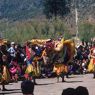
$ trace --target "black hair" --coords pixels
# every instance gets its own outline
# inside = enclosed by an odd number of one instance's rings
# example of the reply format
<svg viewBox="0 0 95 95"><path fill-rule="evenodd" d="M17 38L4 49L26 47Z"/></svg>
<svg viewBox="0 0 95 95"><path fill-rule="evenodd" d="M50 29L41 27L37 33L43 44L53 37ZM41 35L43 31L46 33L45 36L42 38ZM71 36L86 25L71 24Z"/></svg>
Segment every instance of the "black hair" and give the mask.
<svg viewBox="0 0 95 95"><path fill-rule="evenodd" d="M21 89L23 94L33 94L34 90L34 83L29 80L26 80L22 82L21 85Z"/></svg>
<svg viewBox="0 0 95 95"><path fill-rule="evenodd" d="M89 93L86 87L80 86L79 85L76 89L76 95L89 95Z"/></svg>
<svg viewBox="0 0 95 95"><path fill-rule="evenodd" d="M75 95L75 89L73 88L66 88L68 89L64 89L62 93L62 95Z"/></svg>

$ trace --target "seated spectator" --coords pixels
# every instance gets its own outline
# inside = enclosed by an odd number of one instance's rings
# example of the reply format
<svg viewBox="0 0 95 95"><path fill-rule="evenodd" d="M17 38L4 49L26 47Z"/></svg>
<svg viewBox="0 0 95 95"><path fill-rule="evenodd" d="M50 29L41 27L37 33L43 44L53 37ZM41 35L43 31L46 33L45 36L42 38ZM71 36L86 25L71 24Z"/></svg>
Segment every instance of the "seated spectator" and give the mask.
<svg viewBox="0 0 95 95"><path fill-rule="evenodd" d="M79 85L76 89L76 95L89 95L89 93L86 87L80 86Z"/></svg>
<svg viewBox="0 0 95 95"><path fill-rule="evenodd" d="M33 94L34 90L34 83L29 80L25 80L27 81L23 81L21 84L21 88L23 95L35 95Z"/></svg>
<svg viewBox="0 0 95 95"><path fill-rule="evenodd" d="M68 89L64 89L62 93L62 95L77 95L75 93L75 89L73 88L66 88Z"/></svg>

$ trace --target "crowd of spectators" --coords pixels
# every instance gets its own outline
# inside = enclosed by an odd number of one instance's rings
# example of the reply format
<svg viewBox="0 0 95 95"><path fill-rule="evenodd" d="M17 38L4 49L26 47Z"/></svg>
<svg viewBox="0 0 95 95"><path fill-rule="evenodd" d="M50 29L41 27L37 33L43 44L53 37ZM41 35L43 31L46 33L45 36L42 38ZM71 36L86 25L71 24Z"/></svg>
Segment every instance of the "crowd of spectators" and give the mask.
<svg viewBox="0 0 95 95"><path fill-rule="evenodd" d="M11 77L12 80L16 82L17 82L18 78L23 77L25 73L25 69L26 71L28 61L25 59L27 58L26 51L26 46L22 46L17 44L13 42L10 43L12 44L4 45L0 46L0 70L1 68L0 73L2 72L2 65L4 64L8 67ZM90 59L90 50L93 46L93 44L83 43L79 46L77 48L76 46L75 55L71 63L73 63L69 65L69 73L72 74L72 73L75 74L83 74L87 73L87 70ZM32 47L32 49L30 50L32 50L30 62L31 62L34 57L36 56L40 56L43 50L44 49L34 46L36 47ZM48 66L44 67L42 64L42 71L41 73L44 73L42 72L46 73L48 72ZM31 46L30 47L31 49Z"/></svg>
<svg viewBox="0 0 95 95"><path fill-rule="evenodd" d="M25 73L27 66L28 63L32 61L32 59L36 56L40 56L43 50L43 48L40 48L36 46L35 47L31 47L29 44L28 47L31 48L32 51L31 55L31 59L28 61L27 61L26 46L22 46L18 44L14 43L16 42L12 42L9 44L0 46L0 79L1 79L3 71L3 67L6 66L8 69L10 76L11 82L16 82L20 79L24 77L25 78L26 78ZM90 50L93 46L93 44L85 43L83 42L82 44L77 47L76 46L75 55L71 63L73 63L68 65L69 67L69 74L86 74L87 72L88 67L90 59ZM24 84L26 84L32 86L33 89L32 90L31 89L32 93L31 95L33 95L34 85L28 81L28 82L29 83L25 82L21 84L22 92L24 93L24 91L26 93L27 91L26 92L24 90ZM81 95L83 94L64 94L68 92L66 91L71 91L70 93L74 91L74 93L75 93L75 89L71 88L66 89L68 90L63 90L63 91L62 95ZM42 72L47 73L48 71L47 67L43 67L43 66L42 64L42 70L41 74L44 73ZM77 88L76 89L77 92L81 90L82 87L79 87ZM88 95L89 94L85 94L83 95ZM45 70L45 72L43 70L44 68ZM4 87L3 89L5 89ZM26 95L28 94L25 94Z"/></svg>
<svg viewBox="0 0 95 95"><path fill-rule="evenodd" d="M93 46L93 44L89 43L87 43L83 42L83 43L76 47L76 50L75 55L72 61L72 64L70 70L71 68L71 73L78 74L86 74L88 71L88 66L90 62L90 51Z"/></svg>

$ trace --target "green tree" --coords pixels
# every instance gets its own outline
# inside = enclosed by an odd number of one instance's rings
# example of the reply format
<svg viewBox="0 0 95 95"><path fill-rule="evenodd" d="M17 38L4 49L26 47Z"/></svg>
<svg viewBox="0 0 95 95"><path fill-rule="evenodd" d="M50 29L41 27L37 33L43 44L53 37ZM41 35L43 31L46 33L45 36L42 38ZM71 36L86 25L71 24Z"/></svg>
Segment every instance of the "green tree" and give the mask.
<svg viewBox="0 0 95 95"><path fill-rule="evenodd" d="M91 41L91 38L93 38L95 34L95 25L92 24L87 22L88 23L84 23L79 26L79 35L80 39L87 42Z"/></svg>
<svg viewBox="0 0 95 95"><path fill-rule="evenodd" d="M50 18L54 16L56 19L57 16L61 16L62 17L70 12L70 8L71 0L44 0L43 4L44 6L44 10L43 8L44 13L48 19L49 18Z"/></svg>

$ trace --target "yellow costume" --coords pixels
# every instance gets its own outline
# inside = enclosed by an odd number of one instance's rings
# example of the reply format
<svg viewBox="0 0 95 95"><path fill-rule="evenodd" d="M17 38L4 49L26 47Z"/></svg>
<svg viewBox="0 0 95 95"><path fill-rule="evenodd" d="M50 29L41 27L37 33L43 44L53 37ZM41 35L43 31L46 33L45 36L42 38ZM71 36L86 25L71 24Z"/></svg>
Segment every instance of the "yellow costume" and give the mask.
<svg viewBox="0 0 95 95"><path fill-rule="evenodd" d="M10 82L11 79L10 76L9 72L6 66L5 67L4 65L3 70L1 81L1 84L5 84Z"/></svg>
<svg viewBox="0 0 95 95"><path fill-rule="evenodd" d="M35 67L34 64L28 64L27 68L25 72L26 74L30 74L31 72L32 76L39 76L40 74L40 70L38 64L39 63L35 63Z"/></svg>
<svg viewBox="0 0 95 95"><path fill-rule="evenodd" d="M88 72L95 72L95 47L91 49L90 54L90 58L91 56L90 62L88 66Z"/></svg>

